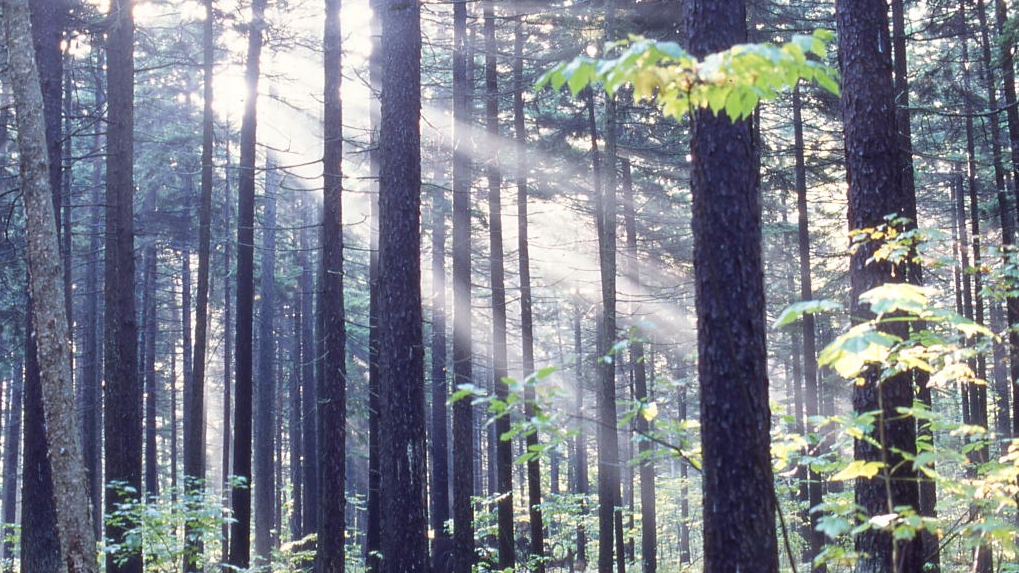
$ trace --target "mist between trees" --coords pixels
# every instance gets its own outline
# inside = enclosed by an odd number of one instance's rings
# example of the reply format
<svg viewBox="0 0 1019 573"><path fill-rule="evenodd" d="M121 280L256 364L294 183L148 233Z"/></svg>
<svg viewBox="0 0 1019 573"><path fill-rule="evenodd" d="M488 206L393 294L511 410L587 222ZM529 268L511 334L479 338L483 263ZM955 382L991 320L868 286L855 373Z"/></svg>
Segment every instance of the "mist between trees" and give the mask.
<svg viewBox="0 0 1019 573"><path fill-rule="evenodd" d="M197 0L3 0L4 46L0 69L0 284L0 394L4 571L373 571L389 573L500 571L1004 572L1016 569L1019 484L1019 343L1015 227L1019 129L1014 67L1014 23L1005 0L838 0L832 3L726 0L476 1L327 0L320 4Z"/></svg>

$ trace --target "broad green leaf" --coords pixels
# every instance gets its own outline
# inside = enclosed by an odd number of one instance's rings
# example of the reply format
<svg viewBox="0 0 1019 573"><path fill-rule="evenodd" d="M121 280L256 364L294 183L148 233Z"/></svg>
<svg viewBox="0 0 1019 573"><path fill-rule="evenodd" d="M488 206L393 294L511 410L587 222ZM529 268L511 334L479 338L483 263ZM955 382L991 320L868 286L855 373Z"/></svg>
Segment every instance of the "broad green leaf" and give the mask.
<svg viewBox="0 0 1019 573"><path fill-rule="evenodd" d="M823 349L818 358L819 365L828 366L836 370L842 378L850 379L858 377L867 364L878 364L886 362L893 347L901 341L899 337L877 330L872 323L863 323L853 327L847 332L841 335Z"/></svg>
<svg viewBox="0 0 1019 573"><path fill-rule="evenodd" d="M921 286L904 283L886 283L862 293L859 298L860 302L869 304L871 311L878 315L882 315L900 311L915 315L920 315L926 309L929 298L930 289Z"/></svg>
<svg viewBox="0 0 1019 573"><path fill-rule="evenodd" d="M858 460L854 460L846 467L829 478L832 481L845 481L858 478L863 478L870 479L877 475L885 465L882 462Z"/></svg>
<svg viewBox="0 0 1019 573"><path fill-rule="evenodd" d="M787 306L773 323L772 328L777 329L791 324L798 320L805 314L813 314L840 310L843 306L835 301L826 299L822 300L811 300L794 303Z"/></svg>

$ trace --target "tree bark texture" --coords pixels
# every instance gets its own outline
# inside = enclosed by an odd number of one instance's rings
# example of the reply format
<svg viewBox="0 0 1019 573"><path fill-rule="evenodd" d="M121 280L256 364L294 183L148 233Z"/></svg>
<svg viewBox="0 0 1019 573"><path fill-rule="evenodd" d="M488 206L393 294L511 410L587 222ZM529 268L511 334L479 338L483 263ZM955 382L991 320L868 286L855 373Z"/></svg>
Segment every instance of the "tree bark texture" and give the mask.
<svg viewBox="0 0 1019 573"><path fill-rule="evenodd" d="M268 0L253 0L251 9L245 70L245 82L246 96L242 116L238 186L236 328L235 348L234 437L232 475L246 482L244 486L231 489L231 504L236 521L231 524L228 564L245 569L250 565L250 552L252 452L253 375L254 233L256 140L257 134L257 98L260 69L259 60L263 43L264 15Z"/></svg>
<svg viewBox="0 0 1019 573"><path fill-rule="evenodd" d="M47 456L50 465L62 570L72 573L90 573L98 571L86 475L75 408L71 369L70 329L66 313L65 294L49 170L49 161L42 94L33 48L28 3L20 0L5 0L2 5L9 69L12 75L19 135L20 172L25 204L29 290L34 305L32 326L37 356L48 449Z"/></svg>
<svg viewBox="0 0 1019 573"><path fill-rule="evenodd" d="M322 363L318 387L319 461L319 478L318 522L319 528L316 571L320 573L343 573L345 557L345 536L346 482L345 478L346 434L346 338L343 283L342 166L342 113L340 97L342 62L340 10L341 0L328 0L325 5L326 14L324 33L324 121L322 262L320 315L321 319Z"/></svg>
<svg viewBox="0 0 1019 573"><path fill-rule="evenodd" d="M692 172L694 255L703 454L704 570L710 573L744 571L778 571L775 505L769 446L770 416L766 362L761 213L751 124L701 109L692 115ZM698 57L747 41L746 6L744 0L694 1L688 5L687 25L691 50Z"/></svg>
<svg viewBox="0 0 1019 573"><path fill-rule="evenodd" d="M379 196L379 309L381 480L381 527L382 571L386 573L425 573L429 566L426 533L427 523L424 365L420 280L420 86L420 4L405 0L385 0L380 4L382 33L382 67L384 71L381 102Z"/></svg>
<svg viewBox="0 0 1019 573"><path fill-rule="evenodd" d="M916 212L903 188L894 94L887 4L882 0L838 0L836 10L842 78L842 99L848 181L849 229L873 227L883 223L886 215ZM899 415L895 408L911 406L914 397L913 376L901 375L879 382L876 371L865 375L865 383L854 385L853 404L857 412L880 411L874 434L879 446L860 440L856 441L855 456L858 460L885 462L886 468L876 479L857 479L855 500L870 515L886 514L899 506L918 507L918 490L915 473L894 450L916 452L916 432L914 419ZM887 532L872 529L857 535L856 550L863 554L857 565L857 572L908 573L922 571L922 540L893 541ZM876 244L856 250L851 259L852 317L867 317L870 310L857 303L860 294L884 282L901 281L904 273L888 264L867 263ZM906 336L903 324L897 335Z"/></svg>

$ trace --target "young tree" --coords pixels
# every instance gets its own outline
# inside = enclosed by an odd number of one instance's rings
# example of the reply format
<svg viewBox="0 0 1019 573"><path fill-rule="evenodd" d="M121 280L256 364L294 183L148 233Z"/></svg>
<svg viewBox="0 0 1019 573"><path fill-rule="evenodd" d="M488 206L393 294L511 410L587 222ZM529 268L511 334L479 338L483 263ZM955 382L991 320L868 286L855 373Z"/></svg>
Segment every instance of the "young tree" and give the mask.
<svg viewBox="0 0 1019 573"><path fill-rule="evenodd" d="M838 0L836 10L842 78L842 101L848 182L849 224L850 229L872 228L883 223L886 215L916 212L903 190L893 84L887 6L883 0ZM912 377L905 373L880 382L878 368L871 368L853 390L853 405L857 412L879 411L872 437L878 442L856 440L855 456L858 460L887 463L877 479L857 479L855 501L871 515L887 513L889 508L918 507L918 489L912 464L903 462L902 453L916 452L915 420L897 413L897 408L911 406L914 394ZM856 548L861 554L857 571L909 573L922 571L923 562L921 538L893 540L890 532L872 527L856 536ZM858 301L860 294L884 282L900 280L903 275L887 262L868 262L877 245L867 245L855 251L851 259L852 317L873 316L869 309ZM906 325L899 323L899 335Z"/></svg>
<svg viewBox="0 0 1019 573"><path fill-rule="evenodd" d="M420 101L421 93L420 64L421 44L419 3L400 0L386 0L381 3L382 51L383 76L381 98L379 194L379 317L381 477L381 526L382 572L387 573L423 573L428 570L425 440L422 315L420 285Z"/></svg>

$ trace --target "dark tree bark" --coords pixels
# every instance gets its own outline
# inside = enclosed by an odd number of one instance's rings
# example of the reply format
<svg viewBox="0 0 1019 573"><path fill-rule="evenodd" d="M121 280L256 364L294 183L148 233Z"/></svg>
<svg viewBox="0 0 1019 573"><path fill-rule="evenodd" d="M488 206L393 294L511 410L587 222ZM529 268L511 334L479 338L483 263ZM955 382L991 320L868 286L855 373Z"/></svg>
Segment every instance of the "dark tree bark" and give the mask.
<svg viewBox="0 0 1019 573"><path fill-rule="evenodd" d="M148 500L159 495L159 474L157 438L157 405L160 398L156 368L157 308L156 293L158 289L157 272L157 253L154 236L150 235L145 240L142 259L143 263L141 291L142 309L140 340L140 356L141 372L144 390L144 478L145 495ZM151 222L155 212L155 201L154 190L150 188L145 200L145 217Z"/></svg>
<svg viewBox="0 0 1019 573"><path fill-rule="evenodd" d="M275 288L275 262L276 254L277 194L280 187L280 175L276 172L277 164L270 158L266 162L265 188L263 196L262 241L260 256L257 376L255 380L253 433L254 483L255 558L257 563L268 566L271 562L276 514L275 500L276 492L275 469L275 410L276 388L275 361L276 357L275 316L276 299Z"/></svg>
<svg viewBox="0 0 1019 573"><path fill-rule="evenodd" d="M267 0L254 0L251 7L252 18L249 24L245 74L246 97L242 116L238 186L236 326L234 416L233 475L247 482L245 486L231 489L231 504L235 520L231 525L228 564L245 569L250 565L250 552L252 453L253 370L254 232L255 174L257 121L257 93L260 70L259 60L262 48Z"/></svg>
<svg viewBox="0 0 1019 573"><path fill-rule="evenodd" d="M301 379L302 413L302 468L304 520L302 528L304 536L318 531L319 452L318 447L317 366L319 365L314 308L315 286L314 271L309 254L313 248L309 229L305 228L300 233L301 248L297 259L302 271L299 279L300 301L302 320L300 339L302 360L300 373Z"/></svg>
<svg viewBox="0 0 1019 573"><path fill-rule="evenodd" d="M903 187L892 71L887 3L880 0L837 0L836 7L840 59L843 83L842 98L849 193L849 228L856 229L878 226L891 213L905 214L916 211ZM871 371L865 374L864 383L854 385L853 404L857 412L880 411L874 436L879 446L860 440L856 441L855 456L858 460L883 462L888 464L877 479L857 479L855 500L870 515L887 513L891 508L902 506L918 507L919 496L915 472L896 450L907 453L916 451L916 422L895 412L897 407L910 407L914 396L912 375L901 375L879 382L877 371ZM857 566L857 571L910 573L923 570L922 540L893 541L887 532L871 529L856 536L856 549L864 554ZM870 245L855 252L851 259L852 317L873 316L858 301L859 295L869 289L902 276L886 263L867 263L876 245ZM906 325L900 325L899 335L904 337Z"/></svg>
<svg viewBox="0 0 1019 573"><path fill-rule="evenodd" d="M453 124L453 227L452 231L453 269L453 388L473 383L472 363L471 268L471 198L470 135L466 132L470 124L469 89L467 81L467 36L466 32L467 0L453 0ZM453 405L452 444L453 468L452 492L453 498L453 572L458 573L469 573L475 560L474 543L474 516L472 500L475 476L474 417L470 400L460 400Z"/></svg>
<svg viewBox="0 0 1019 573"><path fill-rule="evenodd" d="M431 396L430 444L431 464L431 527L435 536L434 548L450 543L447 522L450 517L450 487L448 449L447 412L448 391L447 386L446 286L445 273L445 231L447 212L443 186L436 186L432 196L431 217L432 246L431 341L431 374L430 378ZM449 556L433 550L433 570L442 571Z"/></svg>
<svg viewBox="0 0 1019 573"><path fill-rule="evenodd" d="M657 525L655 483L655 466L652 453L653 443L649 440L643 439L638 442L639 464L641 515L641 559L643 573L655 573L657 569ZM630 159L622 159L624 200L624 222L626 237L626 275L633 284L641 286L641 271L638 248L635 198ZM629 346L629 352L633 377L634 399L640 403L647 403L651 400L644 343L642 337L645 332L638 330L633 337ZM647 434L651 429L650 424L644 416L638 415L635 419L635 429L639 435Z"/></svg>
<svg viewBox="0 0 1019 573"><path fill-rule="evenodd" d="M811 251L805 157L805 149L802 114L802 99L798 85L793 91L793 112L796 196L797 212L797 237L799 261L800 297L804 302L813 299ZM816 322L812 313L803 315L801 330L804 390L803 395L803 416L808 419L819 414L819 390L817 356ZM809 510L822 502L822 484L820 474L808 467L806 484L809 520L808 537L810 561L819 554L825 542L824 534L816 528L821 514ZM824 573L826 567L822 564L811 567L815 573Z"/></svg>
<svg viewBox="0 0 1019 573"><path fill-rule="evenodd" d="M573 446L575 459L573 492L582 496L581 515L586 516L588 512L586 498L589 493L588 462L587 449L587 426L584 420L584 406L585 390L584 385L582 332L581 325L581 311L579 306L583 301L577 297L573 327L575 371L575 411L578 415L579 423ZM583 563L586 569L587 559L587 534L582 523L577 525L576 538L576 555L577 563Z"/></svg>
<svg viewBox="0 0 1019 573"><path fill-rule="evenodd" d="M233 383L232 370L234 363L233 355L234 341L230 326L234 315L231 266L233 248L228 241L224 246L224 270L223 280L224 332L224 348L223 367L224 379L222 420L223 424L221 463L223 469L225 505L230 506L232 499L231 483L232 467L231 467L233 439L231 416L232 410ZM228 177L225 183L224 212L225 227L229 230L232 219L232 188ZM231 524L225 521L222 527L222 561L227 562L229 558ZM228 171L231 167L229 138L226 143L226 167Z"/></svg>
<svg viewBox="0 0 1019 573"><path fill-rule="evenodd" d="M488 212L489 224L491 305L493 321L492 356L492 374L496 398L506 401L510 389L504 380L508 377L507 340L507 317L501 199L502 174L497 146L487 159L486 172L488 187ZM499 569L513 568L515 564L512 468L513 460L512 443L501 438L511 430L509 416L497 417L493 425L496 438L494 461L496 481L497 510ZM499 138L497 53L498 48L495 36L495 13L494 0L484 2L486 132L493 142Z"/></svg>
<svg viewBox="0 0 1019 573"><path fill-rule="evenodd" d="M18 458L20 451L23 408L22 409L24 387L23 376L18 374L23 368L16 368L10 385L8 407L5 412L3 463L3 506L2 523L3 545L2 557L5 561L4 573L13 573L14 546L11 528L16 522L17 516L18 478Z"/></svg>
<svg viewBox="0 0 1019 573"><path fill-rule="evenodd" d="M120 482L141 492L142 440L141 424L142 392L137 360L138 327L135 315L135 302L133 134L134 78L134 26L131 0L116 0L111 3L107 41L108 114L107 123L105 278L105 350L104 421L106 482ZM107 559L107 570L111 573L140 573L142 569L141 554L136 554L123 561ZM114 543L124 543L125 529L113 523L108 523L105 536ZM108 495L106 501L107 512L115 512L120 495Z"/></svg>
<svg viewBox="0 0 1019 573"><path fill-rule="evenodd" d="M761 211L751 124L699 109L692 116L692 172L694 255L698 334L698 373L700 382L703 464L704 571L708 572L753 571L778 571L775 523L775 499L769 451L770 414L766 363L763 270L761 255ZM746 3L742 0L694 1L688 6L687 23L691 52L698 57L747 40Z"/></svg>
<svg viewBox="0 0 1019 573"><path fill-rule="evenodd" d="M60 569L73 573L92 573L98 571L84 464L73 396L70 335L53 196L45 114L38 113L43 107L43 97L32 38L28 2L5 0L2 4L9 71L14 89L19 141L20 174L25 207L30 299L34 305L32 335L28 337L31 354L36 351L40 390L49 463L59 545Z"/></svg>
<svg viewBox="0 0 1019 573"><path fill-rule="evenodd" d="M370 203L372 226L370 230L369 291L368 392L369 407L368 418L369 432L367 522L365 540L365 569L371 573L378 573L382 570L381 561L381 508L380 489L381 441L379 420L381 412L380 397L379 348L379 267L378 263L379 217L379 187L378 183L379 161L378 141L380 118L380 103L377 95L369 101L372 143L369 153L369 167L373 182ZM381 55L381 26L380 19L381 0L370 0L372 14L370 23L372 48L369 60L369 81L374 95L381 91L382 78Z"/></svg>
<svg viewBox="0 0 1019 573"><path fill-rule="evenodd" d="M517 170L516 179L517 194L518 254L523 375L527 377L535 372L533 308L530 267L528 205L528 178L527 133L525 119L523 94L526 88L523 72L524 58L523 50L526 37L524 28L526 15L522 13L517 16L514 38L513 79L514 83L513 114L516 139ZM534 457L527 461L527 497L530 532L530 551L535 573L545 573L544 527L541 509L541 477L540 458ZM526 384L524 391L524 414L527 419L533 419L536 414L536 393L533 384ZM539 443L537 431L525 436L525 446L529 452L537 448ZM552 488L556 487L553 479Z"/></svg>
<svg viewBox="0 0 1019 573"><path fill-rule="evenodd" d="M21 572L26 573L47 570L55 570L59 567L60 551L56 528L56 520L51 467L46 455L49 448L46 436L42 406L41 378L35 337L31 322L28 325L25 348L24 399L24 434L23 469L21 500L23 509L21 513ZM32 321L33 305L30 300L27 307L28 318ZM24 511L24 507L31 507L34 511Z"/></svg>
<svg viewBox="0 0 1019 573"><path fill-rule="evenodd" d="M428 570L425 435L422 320L420 282L420 61L420 4L401 0L386 0L381 3L382 51L383 76L381 98L379 197L379 315L381 478L381 524L382 572L387 573L423 573Z"/></svg>
<svg viewBox="0 0 1019 573"><path fill-rule="evenodd" d="M183 429L183 460L184 490L192 507L197 507L205 491L206 463L205 403L204 399L209 325L209 304L214 134L213 88L215 56L214 13L212 0L203 0L204 19L202 28L203 110L200 193L198 219L198 262L195 309L194 344L192 369L183 389L184 412ZM200 562L204 545L197 533L197 523L192 519L186 519L184 526L184 573L200 573L203 569Z"/></svg>
<svg viewBox="0 0 1019 573"><path fill-rule="evenodd" d="M320 314L321 320L322 361L317 396L319 433L318 437L319 459L318 541L316 571L320 573L340 573L344 572L346 487L345 475L346 405L346 370L345 363L346 339L343 286L342 166L342 111L340 98L342 63L340 16L341 0L328 0L325 5L324 54L324 121L322 262Z"/></svg>

